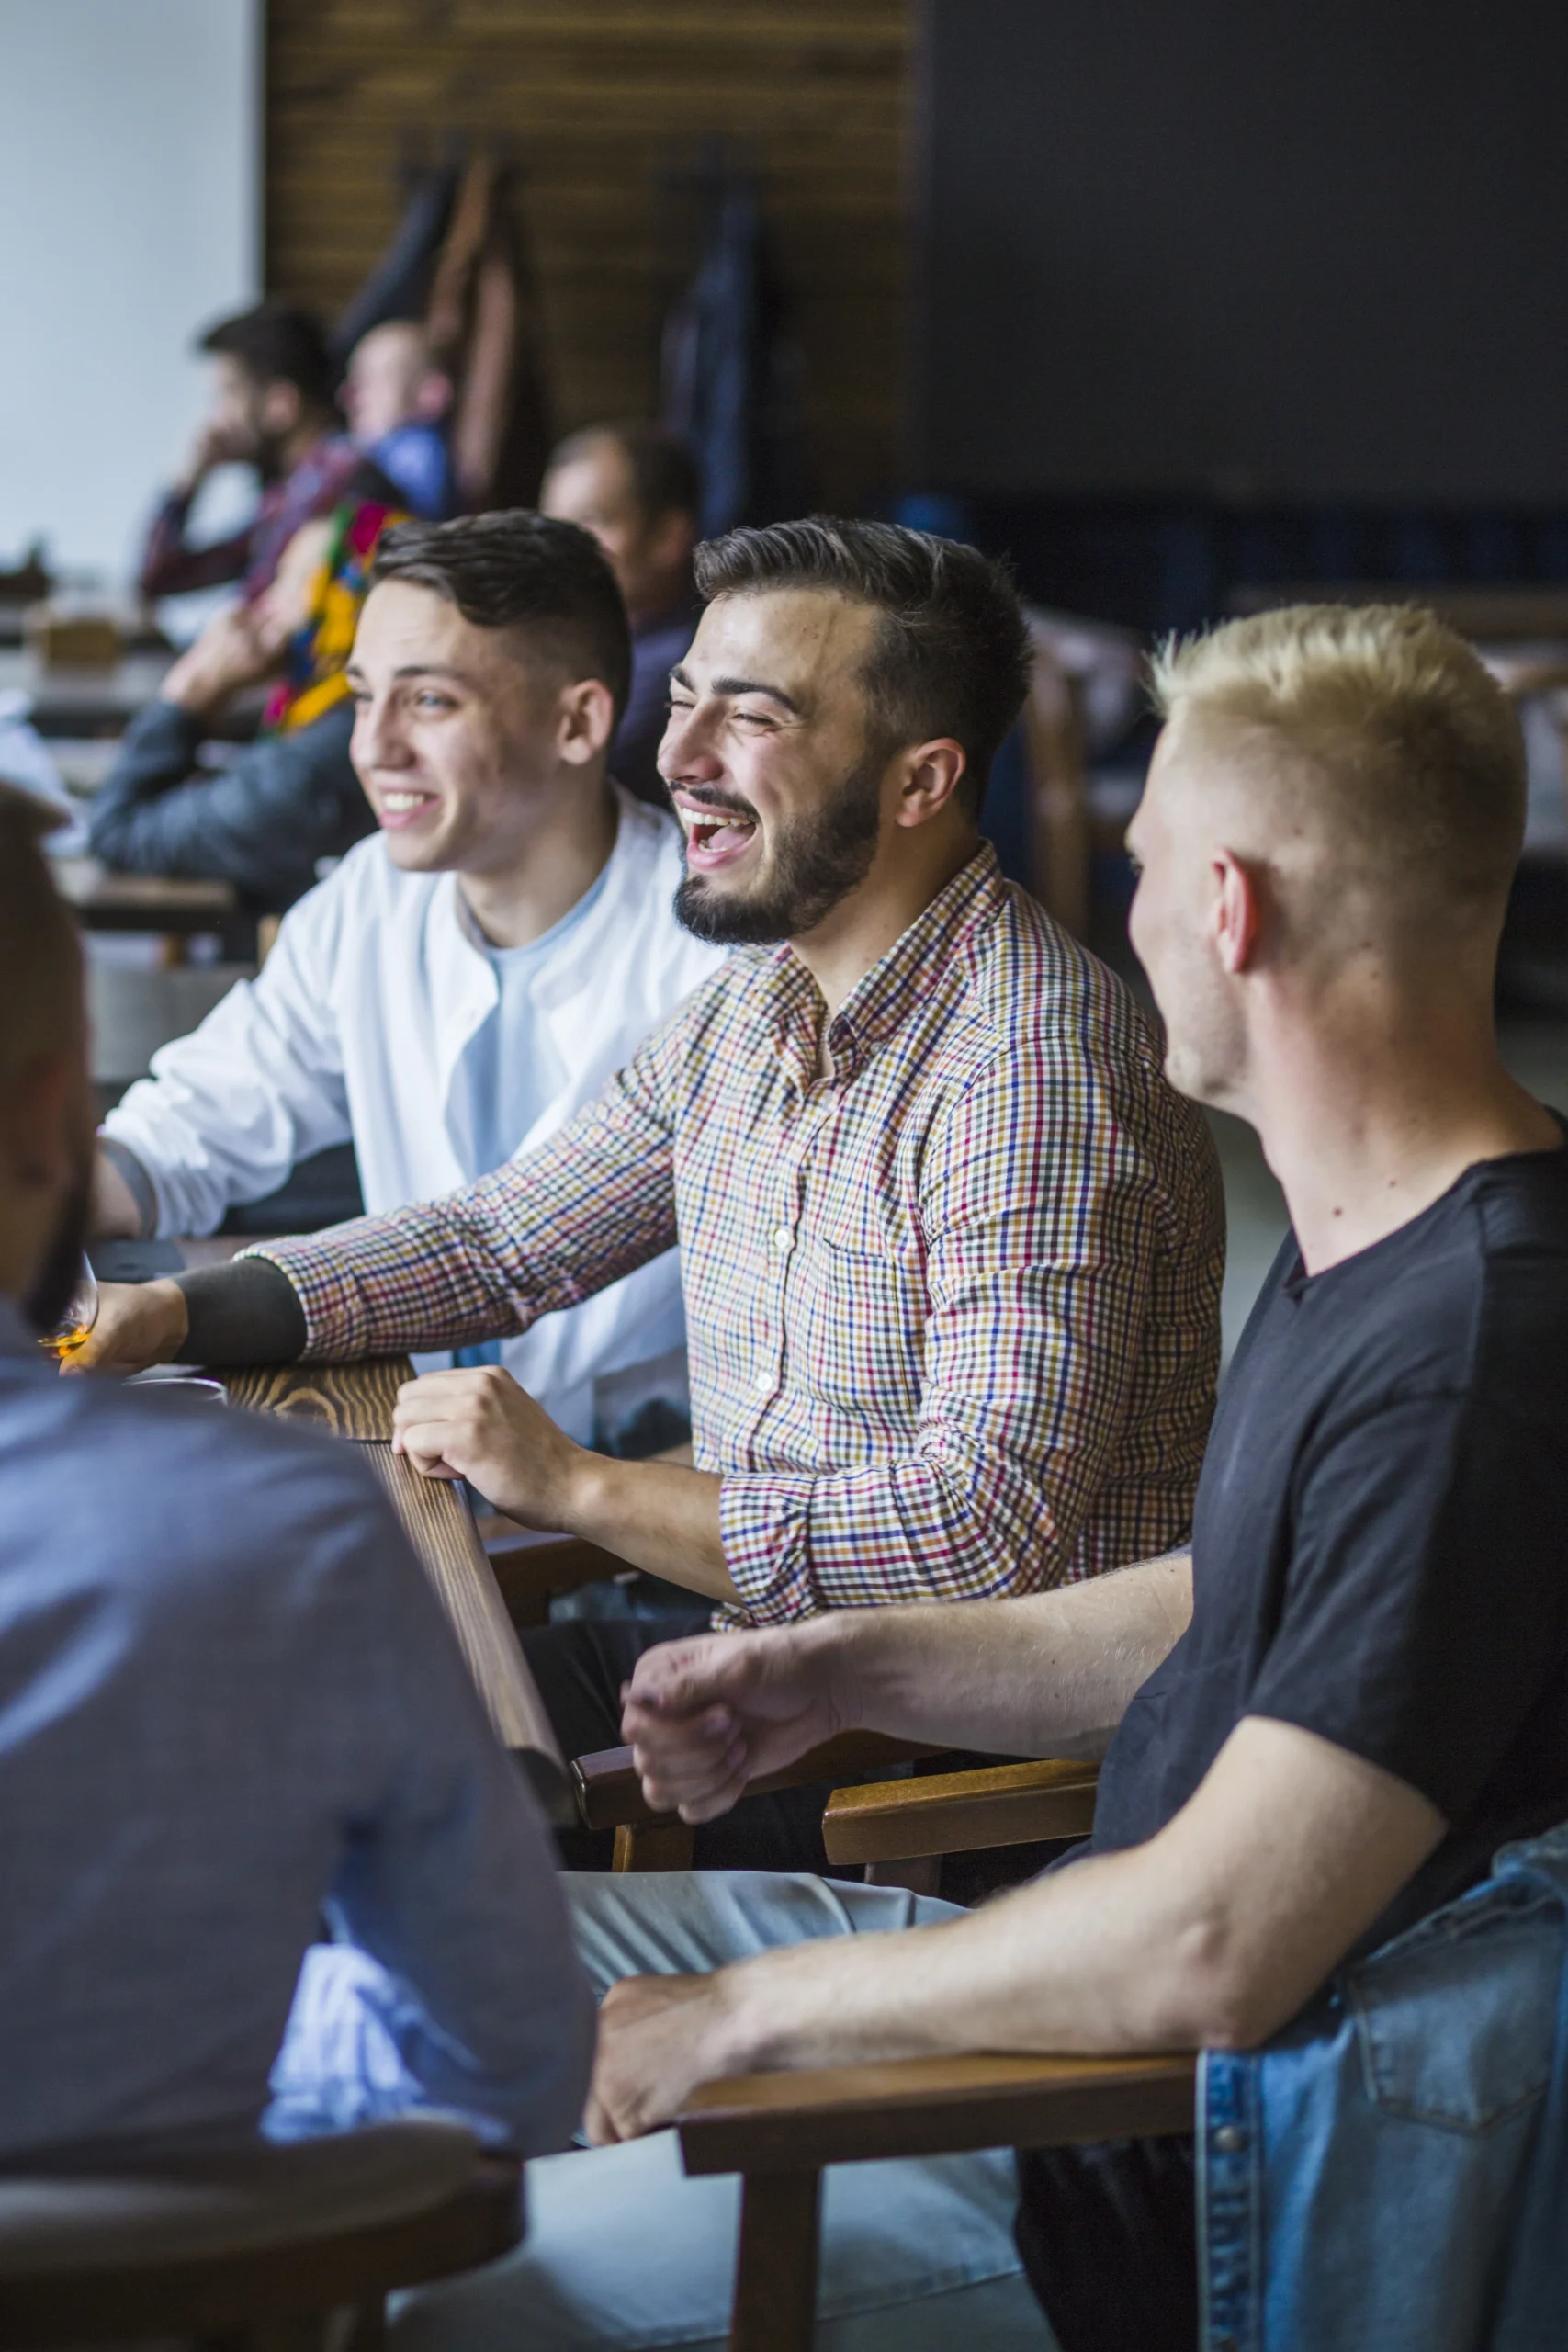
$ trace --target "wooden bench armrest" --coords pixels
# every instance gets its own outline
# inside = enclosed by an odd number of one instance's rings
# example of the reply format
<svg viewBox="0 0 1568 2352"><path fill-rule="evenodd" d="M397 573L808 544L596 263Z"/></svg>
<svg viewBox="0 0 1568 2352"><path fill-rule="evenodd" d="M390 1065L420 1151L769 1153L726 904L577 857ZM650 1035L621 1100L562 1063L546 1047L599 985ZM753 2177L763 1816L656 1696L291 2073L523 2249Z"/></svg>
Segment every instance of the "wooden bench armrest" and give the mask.
<svg viewBox="0 0 1568 2352"><path fill-rule="evenodd" d="M750 1781L748 1793L758 1793L884 1770L897 1764L941 1752L934 1746L897 1739L877 1732L846 1732L804 1755L788 1770ZM675 1818L654 1811L644 1799L629 1746L581 1756L573 1761L572 1771L583 1826L592 1829L642 1826Z"/></svg>
<svg viewBox="0 0 1568 2352"><path fill-rule="evenodd" d="M906 1779L834 1791L822 1821L828 1859L834 1864L865 1864L974 1851L1042 1840L1087 1836L1091 1829L1099 1767L1089 1763L1050 1759Z"/></svg>
<svg viewBox="0 0 1568 2352"><path fill-rule="evenodd" d="M698 2086L677 2119L683 2165L689 2174L803 2172L833 2163L962 2152L991 2146L1043 2146L1186 2132L1193 2128L1197 2056L1181 2052L1122 2058L975 2054L736 2077Z"/></svg>

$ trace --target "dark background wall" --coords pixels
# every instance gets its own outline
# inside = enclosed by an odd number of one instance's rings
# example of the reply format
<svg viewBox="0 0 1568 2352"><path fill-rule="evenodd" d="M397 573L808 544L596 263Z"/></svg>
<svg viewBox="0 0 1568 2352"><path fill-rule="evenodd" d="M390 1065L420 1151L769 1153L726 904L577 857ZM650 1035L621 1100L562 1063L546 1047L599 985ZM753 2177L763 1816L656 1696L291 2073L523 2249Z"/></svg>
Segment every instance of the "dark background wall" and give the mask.
<svg viewBox="0 0 1568 2352"><path fill-rule="evenodd" d="M1544 0L926 0L917 453L924 480L990 492L1178 492L1232 502L1416 502L1528 505L1568 501L1568 6Z"/></svg>

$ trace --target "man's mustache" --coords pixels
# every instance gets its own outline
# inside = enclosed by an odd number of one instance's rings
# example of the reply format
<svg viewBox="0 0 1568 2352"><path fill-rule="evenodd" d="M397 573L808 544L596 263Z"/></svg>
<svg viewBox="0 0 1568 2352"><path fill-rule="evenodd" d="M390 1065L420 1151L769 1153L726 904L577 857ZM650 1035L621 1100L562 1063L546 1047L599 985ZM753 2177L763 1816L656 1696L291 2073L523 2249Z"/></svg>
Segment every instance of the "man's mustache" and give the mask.
<svg viewBox="0 0 1568 2352"><path fill-rule="evenodd" d="M718 812L739 815L754 824L758 821L754 808L740 799L718 794L709 786L670 786L666 788L672 793L678 788L684 802L696 804Z"/></svg>

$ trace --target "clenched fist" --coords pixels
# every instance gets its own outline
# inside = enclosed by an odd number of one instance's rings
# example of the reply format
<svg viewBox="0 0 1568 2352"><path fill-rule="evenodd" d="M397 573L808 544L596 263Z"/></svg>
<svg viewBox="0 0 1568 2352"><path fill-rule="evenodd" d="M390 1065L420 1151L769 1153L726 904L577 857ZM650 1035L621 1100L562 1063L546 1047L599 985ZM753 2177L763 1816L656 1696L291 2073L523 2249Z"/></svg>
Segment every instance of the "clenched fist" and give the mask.
<svg viewBox="0 0 1568 2352"><path fill-rule="evenodd" d="M501 1366L485 1366L431 1373L400 1387L393 1422L393 1443L424 1476L468 1480L496 1507L525 1526L550 1532L568 1529L574 1476L591 1457L564 1435L535 1400Z"/></svg>

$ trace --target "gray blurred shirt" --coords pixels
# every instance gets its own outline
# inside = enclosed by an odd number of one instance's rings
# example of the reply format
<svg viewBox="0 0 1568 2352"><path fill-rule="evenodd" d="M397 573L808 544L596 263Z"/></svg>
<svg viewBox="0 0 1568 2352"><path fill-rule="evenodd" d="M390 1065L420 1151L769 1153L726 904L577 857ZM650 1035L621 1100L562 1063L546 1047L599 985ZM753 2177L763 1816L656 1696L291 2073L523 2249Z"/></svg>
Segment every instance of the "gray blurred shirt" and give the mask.
<svg viewBox="0 0 1568 2352"><path fill-rule="evenodd" d="M0 1303L0 2155L72 2140L255 2122L280 2135L348 2125L427 2105L462 2112L484 2135L531 2154L563 2145L580 2116L593 2029L542 1820L484 1717L440 1608L372 1475L352 1448L237 1411L54 1373L9 1301ZM323 1911L336 1940L315 1945Z"/></svg>

